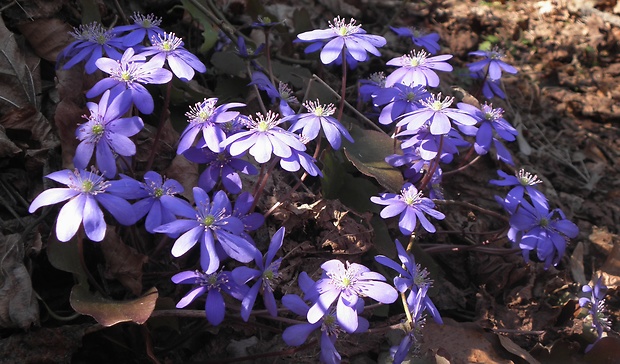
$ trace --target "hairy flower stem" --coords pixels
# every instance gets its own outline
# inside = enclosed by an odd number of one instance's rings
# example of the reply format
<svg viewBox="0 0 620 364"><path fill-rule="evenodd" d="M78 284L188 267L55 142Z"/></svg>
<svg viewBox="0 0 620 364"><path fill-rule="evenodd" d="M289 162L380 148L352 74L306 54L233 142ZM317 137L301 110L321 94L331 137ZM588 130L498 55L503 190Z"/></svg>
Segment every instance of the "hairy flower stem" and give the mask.
<svg viewBox="0 0 620 364"><path fill-rule="evenodd" d="M483 88L486 80L488 78L489 72L489 67L487 67L484 78L482 80L479 87L476 90L473 96L474 96L474 98L478 100L482 93Z"/></svg>
<svg viewBox="0 0 620 364"><path fill-rule="evenodd" d="M450 171L444 172L443 173L443 177L460 172L466 169L474 164L479 160L482 158L480 157L482 156L478 155L468 163L459 167L456 169Z"/></svg>
<svg viewBox="0 0 620 364"><path fill-rule="evenodd" d="M170 96L171 92L172 82L171 80L167 85L166 92L164 99L164 103L161 111L159 124L154 138L153 143L145 170L147 171L151 170L154 160L157 149L161 135L162 131L166 121L170 114L169 109Z"/></svg>
<svg viewBox="0 0 620 364"><path fill-rule="evenodd" d="M342 52L342 76L340 97L340 101L338 109L337 120L342 123L342 119L343 115L345 99L346 90L347 74L346 49L345 45Z"/></svg>
<svg viewBox="0 0 620 364"><path fill-rule="evenodd" d="M430 167L427 173L422 180L418 189L419 191L423 191L425 188L429 183L437 169L439 165L441 157L441 153L443 146L444 139L444 135L441 135L437 154L435 158L431 163Z"/></svg>
<svg viewBox="0 0 620 364"><path fill-rule="evenodd" d="M248 212L253 212L258 202L260 196L264 190L269 177L272 174L273 170L281 158L277 157L276 156L268 167L266 172L259 178L257 187L254 192L253 196L254 200Z"/></svg>
<svg viewBox="0 0 620 364"><path fill-rule="evenodd" d="M104 296L106 296L105 291L101 286L96 280L88 268L85 260L83 239L84 235L84 228L82 224L81 224L76 235L77 237L77 245L78 255L81 267L85 273L89 282L96 288L98 292Z"/></svg>

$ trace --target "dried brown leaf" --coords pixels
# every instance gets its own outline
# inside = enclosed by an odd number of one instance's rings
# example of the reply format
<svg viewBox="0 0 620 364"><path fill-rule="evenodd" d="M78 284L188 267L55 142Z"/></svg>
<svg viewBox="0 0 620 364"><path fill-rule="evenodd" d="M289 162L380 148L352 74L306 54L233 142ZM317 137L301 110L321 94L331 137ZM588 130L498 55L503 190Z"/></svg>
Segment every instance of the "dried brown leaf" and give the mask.
<svg viewBox="0 0 620 364"><path fill-rule="evenodd" d="M21 152L21 149L14 144L8 137L5 132L5 130L0 124L0 158L9 158Z"/></svg>
<svg viewBox="0 0 620 364"><path fill-rule="evenodd" d="M29 137L13 141L29 146L27 149L44 149L46 150L56 148L60 143L56 134L52 129L51 123L45 117L42 113L38 111L31 105L25 107L11 110L0 119L0 125L4 126L7 130L14 130L22 132L21 135L26 135Z"/></svg>
<svg viewBox="0 0 620 364"><path fill-rule="evenodd" d="M115 232L112 227L108 227L105 237L101 244L106 263L104 274L105 278L110 279L116 279L125 287L131 291L134 295L138 296L142 291L142 266L148 261L148 257L139 253L134 249L127 246Z"/></svg>
<svg viewBox="0 0 620 364"><path fill-rule="evenodd" d="M24 248L20 240L21 236L18 234L13 234L6 236L0 233L0 327L5 328L28 328L34 323L38 323L39 317L39 309L35 294L32 288L31 278L23 262L24 256Z"/></svg>
<svg viewBox="0 0 620 364"><path fill-rule="evenodd" d="M73 30L71 26L57 18L50 18L48 19L38 19L21 23L18 28L32 47L34 51L38 56L51 62L55 62L59 53L75 39L68 33Z"/></svg>
<svg viewBox="0 0 620 364"><path fill-rule="evenodd" d="M521 347L512 341L509 337L501 335L497 335L498 339L502 346L504 348L511 353L518 356L530 364L539 364L540 362L534 358L531 354Z"/></svg>
<svg viewBox="0 0 620 364"><path fill-rule="evenodd" d="M194 199L193 194L193 187L198 185L198 169L197 164L190 162L182 155L177 155L173 160L170 166L166 169L165 174L168 178L175 179L181 183L184 188L183 196L193 203Z"/></svg>

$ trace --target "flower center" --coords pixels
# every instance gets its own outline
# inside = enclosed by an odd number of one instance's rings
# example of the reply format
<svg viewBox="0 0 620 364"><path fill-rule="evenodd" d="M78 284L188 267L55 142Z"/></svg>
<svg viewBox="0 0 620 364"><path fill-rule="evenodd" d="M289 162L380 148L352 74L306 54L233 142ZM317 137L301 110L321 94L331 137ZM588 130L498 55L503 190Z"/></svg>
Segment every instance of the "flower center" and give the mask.
<svg viewBox="0 0 620 364"><path fill-rule="evenodd" d="M279 114L272 112L270 109L266 115L259 112L256 113L256 121L251 116L247 126L257 129L260 132L265 132L271 129L276 126L279 122Z"/></svg>
<svg viewBox="0 0 620 364"><path fill-rule="evenodd" d="M163 37L159 34L156 40L154 35L152 38L152 42L154 46L158 47L161 51L166 52L173 51L182 46L183 43L181 38L176 37L175 33L164 33Z"/></svg>
<svg viewBox="0 0 620 364"><path fill-rule="evenodd" d="M546 218L541 218L540 222L539 223L540 226L543 227L547 227L549 224L549 220Z"/></svg>
<svg viewBox="0 0 620 364"><path fill-rule="evenodd" d="M538 179L537 175L532 175L531 173L527 172L523 169L522 169L520 170L519 170L516 176L520 184L525 187L525 186L529 186L541 183L543 183L543 181L539 179Z"/></svg>
<svg viewBox="0 0 620 364"><path fill-rule="evenodd" d="M215 221L215 217L212 215L206 215L202 221L202 224L206 227L208 227L212 225Z"/></svg>
<svg viewBox="0 0 620 364"><path fill-rule="evenodd" d="M153 193L153 195L155 198L159 198L163 196L165 193L163 188L156 188Z"/></svg>
<svg viewBox="0 0 620 364"><path fill-rule="evenodd" d="M85 193L90 193L92 190L94 186L93 182L89 180L87 180L82 182L82 191L87 192Z"/></svg>
<svg viewBox="0 0 620 364"><path fill-rule="evenodd" d="M425 106L435 111L440 111L449 107L452 103L454 99L453 97L446 97L442 102L441 98L442 94L438 93L437 95L432 95L424 101L420 102Z"/></svg>
<svg viewBox="0 0 620 364"><path fill-rule="evenodd" d="M97 174L94 171L87 174L84 179L82 175L76 168L73 172L70 172L70 180L69 187L74 190L84 193L92 195L96 195L104 192L110 184L101 176Z"/></svg>
<svg viewBox="0 0 620 364"><path fill-rule="evenodd" d="M161 23L161 18L158 18L153 15L155 14L149 14L145 16L136 12L134 12L134 13L131 17L135 24L137 24L143 27L144 28L150 28L159 26Z"/></svg>
<svg viewBox="0 0 620 364"><path fill-rule="evenodd" d="M197 103L193 106L190 107L190 111L184 115L189 119L189 122L200 123L204 123L208 121L215 112L215 106L218 100L217 98L210 98L208 99L204 98L203 102Z"/></svg>
<svg viewBox="0 0 620 364"><path fill-rule="evenodd" d="M401 191L401 195L405 203L410 206L417 204L421 201L422 191L418 192L418 191L412 184Z"/></svg>
<svg viewBox="0 0 620 364"><path fill-rule="evenodd" d="M329 22L329 25L332 30L334 30L337 36L344 37L354 34L358 33L360 31L361 25L356 24L356 20L352 18L348 24L342 19L338 16L332 21L334 22Z"/></svg>
<svg viewBox="0 0 620 364"><path fill-rule="evenodd" d="M96 124L92 126L91 132L96 136L100 136L104 133L105 129L102 124Z"/></svg>
<svg viewBox="0 0 620 364"><path fill-rule="evenodd" d="M316 117L330 116L334 114L336 110L335 106L332 104L323 105L319 104L319 99L315 102L311 101L307 101L303 104L309 112L314 114Z"/></svg>

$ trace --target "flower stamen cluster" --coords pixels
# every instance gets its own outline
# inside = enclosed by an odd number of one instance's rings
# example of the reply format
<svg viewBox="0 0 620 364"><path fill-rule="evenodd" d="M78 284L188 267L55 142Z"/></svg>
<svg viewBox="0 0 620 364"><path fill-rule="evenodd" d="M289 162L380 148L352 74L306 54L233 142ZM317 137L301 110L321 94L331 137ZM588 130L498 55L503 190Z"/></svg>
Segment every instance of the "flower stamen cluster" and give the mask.
<svg viewBox="0 0 620 364"><path fill-rule="evenodd" d="M359 32L362 24L355 24L357 23L355 19L351 19L348 25L345 20L340 18L338 15L334 20L328 22L329 27L335 31L339 35L345 37Z"/></svg>
<svg viewBox="0 0 620 364"><path fill-rule="evenodd" d="M308 100L303 105L309 112L314 114L314 115L319 117L324 116L330 116L336 112L336 108L333 104L321 105L318 99L316 102Z"/></svg>

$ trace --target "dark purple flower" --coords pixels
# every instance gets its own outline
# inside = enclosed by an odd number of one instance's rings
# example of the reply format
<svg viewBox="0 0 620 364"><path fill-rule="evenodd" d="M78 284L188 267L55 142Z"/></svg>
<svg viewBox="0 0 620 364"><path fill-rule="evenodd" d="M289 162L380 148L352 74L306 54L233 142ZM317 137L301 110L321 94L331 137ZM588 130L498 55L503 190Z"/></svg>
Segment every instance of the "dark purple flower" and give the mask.
<svg viewBox="0 0 620 364"><path fill-rule="evenodd" d="M410 37L413 43L419 47L422 47L432 54L436 54L440 49L438 42L440 38L439 34L435 33L431 33L425 34L418 29L414 29L409 27L398 27L398 28L390 26L390 29L396 33L400 37Z"/></svg>
<svg viewBox="0 0 620 364"><path fill-rule="evenodd" d="M496 48L488 51L481 50L472 52L468 54L485 57L485 59L469 64L468 67L471 72L483 72L492 80L499 80L502 75L502 71L512 74L517 74L517 69L501 60L504 56L504 54Z"/></svg>
<svg viewBox="0 0 620 364"><path fill-rule="evenodd" d="M214 272L209 274L204 271L195 270L197 271L186 271L178 273L170 279L176 284L191 284L196 286L183 297L176 305L177 308L184 308L198 297L204 294L206 295L205 310L206 318L212 325L217 326L222 322L225 316L225 302L222 293L223 292L240 301L241 301L248 290L247 286L238 284L231 278L231 272L225 271Z"/></svg>
<svg viewBox="0 0 620 364"><path fill-rule="evenodd" d="M314 42L304 51L307 53L315 52L321 49L320 57L323 64L329 64L337 60L344 50L346 56L350 56L357 61L362 62L368 59L368 52L380 57L380 53L377 48L386 45L386 39L377 35L372 35L366 34L366 31L352 18L348 24L338 16L331 22L329 22L329 29L314 30L302 33L296 37L303 42Z"/></svg>
<svg viewBox="0 0 620 364"><path fill-rule="evenodd" d="M485 154L490 150L494 134L494 132L502 139L508 141L514 141L518 132L510 123L503 118L503 114L504 110L500 108L494 108L490 105L486 103L479 108L465 103L458 103L456 107L467 112L479 121L478 128L476 134L476 141L474 145L476 152L481 155Z"/></svg>
<svg viewBox="0 0 620 364"><path fill-rule="evenodd" d="M159 65L155 62L151 61L147 62L145 57L141 55L134 55L134 48L128 48L124 53L119 61L113 59L102 57L95 62L98 68L110 76L99 81L86 93L86 97L92 98L102 93L106 90L111 90L112 97L126 97L131 99L140 112L147 114L152 113L154 108L154 102L151 95L142 84L164 84L168 82L172 79L172 73Z"/></svg>
<svg viewBox="0 0 620 364"><path fill-rule="evenodd" d="M305 146L296 135L277 126L284 121L275 113L269 111L267 115L256 113L256 120L249 118L246 126L249 130L239 132L228 137L219 146L223 148L229 148L231 156L237 156L247 151L255 158L258 163L266 163L271 159L272 153L281 158L286 158L292 156L292 150L302 151L306 150Z"/></svg>
<svg viewBox="0 0 620 364"><path fill-rule="evenodd" d="M202 139L208 148L213 152L218 153L222 151L220 144L226 137L226 133L222 128L224 124L231 122L239 116L239 111L229 111L231 108L244 107L244 103L229 103L216 106L218 99L216 98L205 99L201 102L194 105L185 115L188 119L189 124L181 134L177 150L177 154L181 154L187 150L193 145L198 134L202 132Z"/></svg>
<svg viewBox="0 0 620 364"><path fill-rule="evenodd" d="M265 220L263 214L251 211L254 201L253 195L248 192L242 192L237 198L234 205L232 215L240 219L244 225L244 232L240 235L252 243L253 241L247 232L255 231L263 225Z"/></svg>
<svg viewBox="0 0 620 364"><path fill-rule="evenodd" d="M441 135L435 135L431 133L429 124L426 124L418 129L412 130L405 130L396 135L399 139L405 137L400 148L416 148L421 158L427 161L433 160L439 152L442 163L450 163L453 159L453 155L459 152L459 147L465 147L471 145L462 138L461 134L453 128L447 134ZM438 149L441 144L441 151Z"/></svg>
<svg viewBox="0 0 620 364"><path fill-rule="evenodd" d="M108 181L96 173L75 169L74 171L66 169L48 174L46 177L69 187L67 188L52 188L44 191L36 197L29 207L29 212L34 213L38 208L69 200L60 210L56 224L56 234L58 239L63 242L69 241L76 233L82 222L87 237L91 240L99 242L104 238L106 230L106 224L103 213L99 205L103 206L120 224L131 225L136 221L132 206L123 198L111 193L107 189L116 181Z"/></svg>
<svg viewBox="0 0 620 364"><path fill-rule="evenodd" d="M244 159L230 156L226 150L216 153L204 147L204 141L200 140L196 147L191 147L182 154L190 161L201 164L206 164L206 168L199 177L198 186L207 192L211 191L221 180L224 189L231 193L236 194L240 192L242 188L242 181L238 172L248 175L255 175L259 173L254 165Z"/></svg>
<svg viewBox="0 0 620 364"><path fill-rule="evenodd" d="M286 121L293 121L288 131L295 132L302 129L302 137L307 140L313 140L318 136L321 129L333 149L338 150L341 145L341 137L343 136L352 143L354 142L350 134L336 119L332 117L336 110L334 104L321 105L318 100L315 102L311 101L307 101L302 105L310 112L293 115L284 119Z"/></svg>
<svg viewBox="0 0 620 364"><path fill-rule="evenodd" d="M422 197L422 192L418 192L414 185L410 183L405 183L400 195L392 193L383 193L378 197L374 196L370 198L373 203L387 206L381 211L380 216L385 219L400 214L399 221L399 227L401 232L406 235L411 235L416 228L418 219L426 231L433 233L437 231L425 215L426 214L440 220L445 218L444 214L434 209L435 205L429 198Z"/></svg>
<svg viewBox="0 0 620 364"><path fill-rule="evenodd" d="M482 92L485 98L492 99L495 95L502 99L507 98L502 88L501 79L495 80L490 79L489 77L485 77L485 71L479 71L477 72L471 72L470 75L473 79L479 79L484 80L482 87Z"/></svg>
<svg viewBox="0 0 620 364"><path fill-rule="evenodd" d="M280 113L284 116L292 115L295 113L289 104L297 105L299 102L293 92L287 84L280 81L277 90L275 87L264 73L256 71L251 74L252 82L248 85L256 85L261 90L265 91L271 100L272 105L278 101Z"/></svg>
<svg viewBox="0 0 620 364"><path fill-rule="evenodd" d="M205 191L198 187L194 187L193 191L196 204L195 210L189 207L175 213L187 219L179 219L156 228L155 232L168 234L174 236L183 233L175 242L171 251L173 256L178 257L184 254L200 240L201 250L201 264L207 274L213 273L220 267L220 252L240 262L246 263L254 259L257 249L249 242L240 236L244 229L243 223L239 218L232 216L232 209L230 201L224 191L217 191L211 200ZM216 238L219 245L215 246Z"/></svg>
<svg viewBox="0 0 620 364"><path fill-rule="evenodd" d="M539 204L531 205L526 201L522 200L516 210L512 215L509 222L510 226L508 237L514 244L518 244L522 251L525 261L529 261L529 251L536 250L538 258L545 263L545 269L552 265L557 265L563 256L566 248L566 243L569 238L575 238L578 234L579 230L577 226L566 218L562 211L558 209L549 211L547 207Z"/></svg>
<svg viewBox="0 0 620 364"><path fill-rule="evenodd" d="M251 26L254 28L270 29L270 28L283 24L287 23L286 22L285 20L279 21L274 21L270 18L259 15L257 18L257 21L252 23Z"/></svg>
<svg viewBox="0 0 620 364"><path fill-rule="evenodd" d="M386 86L389 87L397 83L413 86L417 85L434 87L438 86L440 81L438 75L432 70L436 70L449 72L454 69L451 65L445 62L453 57L452 55L443 55L431 57L425 51L413 52L393 59L386 63L386 65L400 67L387 76L386 82Z"/></svg>
<svg viewBox="0 0 620 364"><path fill-rule="evenodd" d="M259 45L256 49L249 48L246 46L245 37L239 36L237 40L237 47L239 56L244 59L248 59L252 60L252 64L257 68L261 69L261 67L253 60L261 55L263 49L265 45L264 43Z"/></svg>
<svg viewBox="0 0 620 364"><path fill-rule="evenodd" d="M121 34L127 32L129 33L122 36L123 44L127 47L129 47L137 45L145 40L149 40L160 35L164 35L164 30L158 26L160 26L162 19L152 14L144 15L136 12L130 17L134 22L134 24L118 26L114 28L114 33Z"/></svg>
<svg viewBox="0 0 620 364"><path fill-rule="evenodd" d="M238 284L245 284L251 280L256 279L255 283L246 294L242 301L241 316L246 322L248 320L258 294L260 292L263 298L264 304L271 316L277 317L277 305L273 293L274 280L278 279L279 275L278 271L281 264L282 258L274 260L276 253L282 246L285 228L281 227L274 235L271 240L268 250L264 257L258 253L254 259L258 269L254 269L243 266L235 268L232 272L232 276Z"/></svg>
<svg viewBox="0 0 620 364"><path fill-rule="evenodd" d="M356 263L346 263L346 267L341 261L334 259L324 263L320 266L324 271L322 278L316 282L315 288L319 295L317 300L307 313L308 322L312 324L316 323L330 312L330 307L337 299L336 312L336 317L339 324L346 332L353 333L358 329L358 318L357 307L359 298L368 296L384 304L392 303L398 298L398 294L394 288L385 282L385 277L378 273L370 271L367 267Z"/></svg>
<svg viewBox="0 0 620 364"><path fill-rule="evenodd" d="M206 66L193 54L184 48L182 39L177 37L174 33L164 33L163 35L159 35L151 37L151 42L152 46L146 47L142 49L140 54L146 56L152 56L150 62L153 62L160 67L163 67L166 62L174 74L183 81L187 82L193 78L196 71L202 73L206 72Z"/></svg>
<svg viewBox="0 0 620 364"><path fill-rule="evenodd" d="M531 201L534 205L544 206L547 210L549 206L546 196L533 186L544 182L537 177L537 176L525 171L524 169L520 169L514 177L500 170L496 171L503 180L490 180L488 183L499 186L514 186L507 194L503 205L510 213L514 213L520 202L524 200L525 192L530 197Z"/></svg>
<svg viewBox="0 0 620 364"><path fill-rule="evenodd" d="M128 138L140 132L144 125L140 117L120 118L131 107L131 100L123 97L116 97L110 101L110 91L105 91L98 104L92 102L86 103L90 111L90 116L84 116L89 121L79 125L76 131L76 136L81 142L77 147L73 162L77 169L84 169L88 166L93 153L96 152L96 161L98 169L108 178L114 177L117 171L116 160L116 155L123 156L133 156L136 152L135 144Z"/></svg>
<svg viewBox="0 0 620 364"><path fill-rule="evenodd" d="M582 286L582 292L589 294L589 297L581 297L579 300L579 305L587 309L593 326L597 333L597 338L595 342L586 347L585 352L589 352L596 343L603 337L603 333L610 330L611 326L610 320L605 307L605 297L607 293L608 287L603 284L603 277L601 274L593 286L587 285Z"/></svg>
<svg viewBox="0 0 620 364"><path fill-rule="evenodd" d="M402 119L395 126L402 126L406 125L408 130L414 130L419 128L427 122L430 122L430 134L437 135L447 134L451 130L452 126L450 120L452 120L456 123L464 125L475 125L477 122L475 118L463 111L450 107L454 99L453 97L446 97L442 102L440 93L421 101L423 107L410 113L404 114Z"/></svg>
<svg viewBox="0 0 620 364"><path fill-rule="evenodd" d="M139 200L132 205L136 214L137 221L146 215L145 226L146 230L151 233L155 233L155 229L160 226L176 220L174 212L185 208L188 203L184 200L174 195L183 193L184 189L180 183L173 179L164 179L159 173L152 171L145 172L143 183L138 182L139 190L134 198ZM123 176L123 180L130 177Z"/></svg>
<svg viewBox="0 0 620 364"><path fill-rule="evenodd" d="M386 75L382 72L376 72L371 74L369 78L360 80L360 85L358 93L360 98L362 102L370 102L385 86Z"/></svg>
<svg viewBox="0 0 620 364"><path fill-rule="evenodd" d="M121 52L127 48L123 45L123 38L119 38L114 31L105 29L99 22L93 22L81 26L70 33L76 40L67 46L63 51L58 54L57 60L57 64L60 64L68 58L70 59L64 64L63 69L69 69L81 61L86 60L85 69L87 74L92 74L97 70L96 61L105 55L114 59L121 59Z"/></svg>
<svg viewBox="0 0 620 364"><path fill-rule="evenodd" d="M316 164L316 160L305 152L291 149L291 156L284 158L280 158L280 166L285 170L290 172L294 172L298 171L302 166L308 175L315 176L323 176L321 171Z"/></svg>
<svg viewBox="0 0 620 364"><path fill-rule="evenodd" d="M422 107L420 101L429 97L430 95L424 86L408 86L398 83L392 86L381 89L375 96L373 101L375 105L385 105L381 111L378 121L383 125L389 125L402 115L406 113L412 112Z"/></svg>

